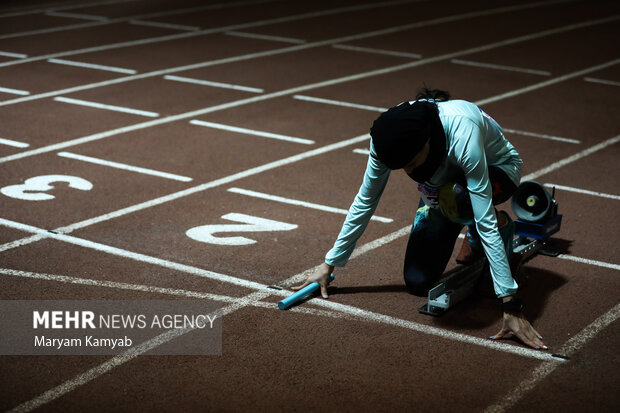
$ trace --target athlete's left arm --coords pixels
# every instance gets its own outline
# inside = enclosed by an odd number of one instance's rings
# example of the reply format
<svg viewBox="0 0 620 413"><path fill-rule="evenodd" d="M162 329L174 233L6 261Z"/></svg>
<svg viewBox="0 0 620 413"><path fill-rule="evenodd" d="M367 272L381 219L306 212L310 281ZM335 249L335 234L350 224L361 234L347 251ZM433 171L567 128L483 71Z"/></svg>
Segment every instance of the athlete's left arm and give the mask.
<svg viewBox="0 0 620 413"><path fill-rule="evenodd" d="M467 120L462 120L459 126L458 161L465 175L473 209L476 226L489 263L495 291L498 297L502 297L516 293L518 286L511 274L503 242L498 229L495 211L492 201L492 187L490 181L483 137L479 127L474 122Z"/></svg>
<svg viewBox="0 0 620 413"><path fill-rule="evenodd" d="M477 228L488 260L496 294L504 301L517 292L518 286L511 274L503 241L499 233L495 211L492 202L492 188L489 176L483 137L479 128L472 122L465 122L462 126L460 166L465 174ZM504 312L502 326L499 332L491 338L495 340L515 335L528 346L538 349L547 349L546 345L542 342L542 338L522 313Z"/></svg>

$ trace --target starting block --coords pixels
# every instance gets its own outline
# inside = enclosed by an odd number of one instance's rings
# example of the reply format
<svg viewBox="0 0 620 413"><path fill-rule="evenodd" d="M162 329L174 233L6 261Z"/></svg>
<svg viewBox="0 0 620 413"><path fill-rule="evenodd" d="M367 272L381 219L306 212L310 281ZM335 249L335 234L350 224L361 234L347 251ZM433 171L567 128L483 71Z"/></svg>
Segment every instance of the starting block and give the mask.
<svg viewBox="0 0 620 413"><path fill-rule="evenodd" d="M559 256L558 252L547 249L547 241L549 237L560 230L562 218L562 214L557 214L557 201L539 184L532 181L522 183L513 197L513 208L520 218L515 220L515 236L513 243L513 259L520 263L515 273L520 271L521 265L538 254L549 256ZM428 293L428 302L417 310L421 313L434 316L440 316L458 303L472 294L482 275L488 267L486 258L482 258L470 265L457 267L446 273ZM542 212L535 216L529 210L525 210L527 206L541 208L539 199L546 199L547 203ZM533 192L536 196L537 205L531 201ZM515 205L515 202L522 203L526 206Z"/></svg>

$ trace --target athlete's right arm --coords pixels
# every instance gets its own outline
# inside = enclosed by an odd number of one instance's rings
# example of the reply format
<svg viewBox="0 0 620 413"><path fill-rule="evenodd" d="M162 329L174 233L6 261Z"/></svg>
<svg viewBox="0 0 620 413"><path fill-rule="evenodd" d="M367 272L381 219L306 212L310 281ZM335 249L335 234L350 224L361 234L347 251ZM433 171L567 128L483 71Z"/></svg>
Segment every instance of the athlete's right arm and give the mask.
<svg viewBox="0 0 620 413"><path fill-rule="evenodd" d="M363 181L356 196L348 211L347 217L333 246L326 255L325 262L329 265L340 267L345 265L353 251L358 240L365 230L378 205L381 196L385 188L391 171L376 156L372 142Z"/></svg>
<svg viewBox="0 0 620 413"><path fill-rule="evenodd" d="M364 231L377 206L390 174L390 169L377 159L371 142L369 156L363 182L349 210L339 235L332 248L326 255L324 263L318 266L315 270L307 279L305 283L292 288L296 291L313 282L318 282L321 287L321 295L327 299L327 286L330 275L336 266L341 267L345 265L353 251L356 243Z"/></svg>

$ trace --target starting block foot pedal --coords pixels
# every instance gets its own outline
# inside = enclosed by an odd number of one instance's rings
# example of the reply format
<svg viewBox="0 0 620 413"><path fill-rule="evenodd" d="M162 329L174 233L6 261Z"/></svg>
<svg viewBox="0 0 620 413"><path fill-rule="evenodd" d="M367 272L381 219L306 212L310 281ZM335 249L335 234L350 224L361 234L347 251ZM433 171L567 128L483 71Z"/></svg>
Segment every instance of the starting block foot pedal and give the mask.
<svg viewBox="0 0 620 413"><path fill-rule="evenodd" d="M444 314L446 310L443 308L435 306L428 304L424 304L422 307L418 308L418 312L422 314L438 317Z"/></svg>
<svg viewBox="0 0 620 413"><path fill-rule="evenodd" d="M540 248L542 249L538 250L538 254L550 257L558 257L560 254L560 252L549 248Z"/></svg>

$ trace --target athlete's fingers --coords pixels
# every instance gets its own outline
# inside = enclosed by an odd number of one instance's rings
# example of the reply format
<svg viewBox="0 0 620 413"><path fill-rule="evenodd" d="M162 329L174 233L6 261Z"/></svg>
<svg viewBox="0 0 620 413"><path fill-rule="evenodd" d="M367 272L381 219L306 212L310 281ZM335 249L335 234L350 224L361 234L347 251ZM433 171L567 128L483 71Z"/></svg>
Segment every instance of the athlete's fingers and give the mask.
<svg viewBox="0 0 620 413"><path fill-rule="evenodd" d="M296 286L291 287L292 290L295 291L299 290L305 287L310 284L310 281L305 281L303 284Z"/></svg>

